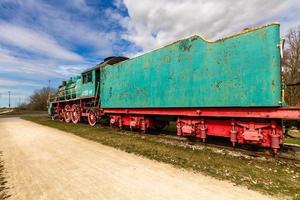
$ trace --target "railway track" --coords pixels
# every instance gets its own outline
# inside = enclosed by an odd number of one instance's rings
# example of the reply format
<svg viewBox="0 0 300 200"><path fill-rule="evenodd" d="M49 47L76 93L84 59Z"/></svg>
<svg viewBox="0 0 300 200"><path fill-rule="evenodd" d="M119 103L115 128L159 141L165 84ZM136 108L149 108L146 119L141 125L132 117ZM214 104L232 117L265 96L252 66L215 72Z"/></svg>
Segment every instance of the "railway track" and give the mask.
<svg viewBox="0 0 300 200"><path fill-rule="evenodd" d="M282 158L287 159L294 160L299 163L300 163L300 145L288 144L284 144L282 149L279 153L279 156Z"/></svg>
<svg viewBox="0 0 300 200"><path fill-rule="evenodd" d="M292 144L284 144L276 155L274 155L271 149L262 148L257 146L245 145L246 144L241 145L237 144L234 148L227 138L215 137L211 136L207 138L207 142L196 141L192 139L184 137L180 137L176 135L176 131L173 130L174 126L171 125L171 129L164 130L157 132L158 131L151 132L148 134L142 134L142 137L152 138L153 140L178 146L186 147L194 149L198 149L211 148L215 152L225 154L229 154L236 157L240 156L248 158L254 158L263 160L274 159L285 161L293 162L300 166L300 145ZM124 134L136 134L137 136L141 136L140 132L134 131L124 128L121 131L119 128L102 125L100 126L104 127L114 129L119 131Z"/></svg>
<svg viewBox="0 0 300 200"><path fill-rule="evenodd" d="M174 133L169 131L163 131L159 133L149 134L142 135L145 137L151 138L156 141L189 148L198 149L210 148L212 151L223 154L227 154L238 157L239 156L247 158L253 158L263 160L267 160L274 159L282 161L294 162L296 164L300 166L300 145L288 144L284 144L281 148L278 154L274 155L270 149L260 148L256 146L252 146L238 145L236 147L232 147L230 142L226 140L218 138L213 138L213 140L208 138L208 141L205 143L187 138L174 135ZM130 134L133 132L123 131Z"/></svg>

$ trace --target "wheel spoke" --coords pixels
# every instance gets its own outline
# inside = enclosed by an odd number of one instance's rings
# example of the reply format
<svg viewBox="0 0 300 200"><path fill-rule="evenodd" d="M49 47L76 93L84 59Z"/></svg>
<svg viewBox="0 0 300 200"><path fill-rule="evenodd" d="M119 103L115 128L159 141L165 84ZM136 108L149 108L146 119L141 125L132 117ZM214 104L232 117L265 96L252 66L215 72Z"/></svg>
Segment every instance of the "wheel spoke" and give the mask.
<svg viewBox="0 0 300 200"><path fill-rule="evenodd" d="M92 111L91 110L88 114L88 121L90 125L91 126L95 126L96 122L97 122L97 118L95 113Z"/></svg>
<svg viewBox="0 0 300 200"><path fill-rule="evenodd" d="M80 112L79 105L78 107L75 103L74 105L73 103L71 111L72 112L71 114L71 118L73 123L76 124L80 121Z"/></svg>

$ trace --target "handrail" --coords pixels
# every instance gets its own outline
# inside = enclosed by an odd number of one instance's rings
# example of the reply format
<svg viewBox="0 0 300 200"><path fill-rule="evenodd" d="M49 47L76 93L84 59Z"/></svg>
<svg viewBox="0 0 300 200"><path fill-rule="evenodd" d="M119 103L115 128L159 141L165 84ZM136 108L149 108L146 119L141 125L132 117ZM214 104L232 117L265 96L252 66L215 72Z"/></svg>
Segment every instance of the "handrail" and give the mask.
<svg viewBox="0 0 300 200"><path fill-rule="evenodd" d="M94 102L94 106L96 106L96 102L98 94L98 90L100 85L100 82L98 82L96 90L95 98Z"/></svg>

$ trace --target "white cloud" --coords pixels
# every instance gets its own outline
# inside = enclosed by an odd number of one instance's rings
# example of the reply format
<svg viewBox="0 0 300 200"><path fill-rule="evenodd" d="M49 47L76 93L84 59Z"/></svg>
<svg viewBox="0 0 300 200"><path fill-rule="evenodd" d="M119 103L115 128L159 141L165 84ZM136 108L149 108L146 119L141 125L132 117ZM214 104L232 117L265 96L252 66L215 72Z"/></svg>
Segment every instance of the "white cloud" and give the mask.
<svg viewBox="0 0 300 200"><path fill-rule="evenodd" d="M129 17L125 19L121 19L121 24L128 29L128 33L123 37L142 47L145 51L152 49L157 48L170 42L179 39L195 34L199 34L209 39L214 39L238 32L247 27L262 25L274 21L283 21L283 32L297 23L300 16L299 12L300 6L298 0L268 0L264 1L258 0L228 0L224 1L216 0L187 0L183 1L179 0L170 1L166 0L146 0L142 1L128 0L123 0L128 9Z"/></svg>
<svg viewBox="0 0 300 200"><path fill-rule="evenodd" d="M47 85L49 80L57 80L66 79L71 76L78 75L82 71L89 66L93 66L93 64L88 62L65 63L51 59L31 58L20 58L18 54L15 55L14 52L0 47L0 87L12 87L16 88L26 86L32 87L32 90L38 87L42 87ZM25 81L29 79L31 81Z"/></svg>
<svg viewBox="0 0 300 200"><path fill-rule="evenodd" d="M2 22L0 22L0 43L12 45L25 50L31 52L44 56L59 59L74 61L81 61L84 59L79 55L74 53L66 49L59 45L55 39L44 33L36 31L19 26L14 25Z"/></svg>
<svg viewBox="0 0 300 200"><path fill-rule="evenodd" d="M78 75L84 69L93 66L103 58L114 54L114 42L119 39L117 31L114 28L110 29L111 18L104 13L103 8L99 8L95 5L87 4L85 0L68 0L60 5L46 1L26 0L15 0L4 2L0 1L0 39L0 93L10 90L17 96L25 87L27 95L31 94L34 89L48 85L48 80L51 80L51 86L56 87L62 79L67 79L71 76ZM0 97L0 105L3 103ZM13 13L8 15L9 11ZM102 26L103 22L106 26ZM79 53L72 52L74 50ZM108 18L109 22L105 20Z"/></svg>
<svg viewBox="0 0 300 200"><path fill-rule="evenodd" d="M42 84L31 81L17 80L13 79L3 78L0 77L0 86L10 87L14 86L12 87L19 86L27 86L38 87L42 87L46 85L42 85Z"/></svg>
<svg viewBox="0 0 300 200"><path fill-rule="evenodd" d="M57 70L55 71L59 74L63 75L65 77L69 77L77 75L80 75L83 70L88 68L88 66L86 65L60 65L62 66L58 66Z"/></svg>
<svg viewBox="0 0 300 200"><path fill-rule="evenodd" d="M53 71L55 68L57 64L53 60L49 59L34 58L30 58L28 59L20 57L19 53L14 52L11 50L0 48L0 65L1 73L9 73L12 75L20 75L29 77L30 76L34 78L37 77L57 76L57 74Z"/></svg>
<svg viewBox="0 0 300 200"><path fill-rule="evenodd" d="M74 7L83 12L90 12L93 10L87 5L85 0L68 0L70 1L66 1L66 3Z"/></svg>
<svg viewBox="0 0 300 200"><path fill-rule="evenodd" d="M105 12L95 6L88 6L85 0L66 0L63 5L67 7L59 6L46 2L30 0L19 1L19 6L22 7L26 14L22 13L16 13L15 20L24 23L23 18L28 16L28 13L37 18L33 23L27 24L31 29L40 30L56 38L61 42L63 46L76 47L80 46L83 47L89 46L90 55L102 57L110 56L114 53L112 47L114 42L118 39L117 34L113 31L107 31L108 24L113 22L107 21L111 18ZM101 18L98 17L101 10Z"/></svg>

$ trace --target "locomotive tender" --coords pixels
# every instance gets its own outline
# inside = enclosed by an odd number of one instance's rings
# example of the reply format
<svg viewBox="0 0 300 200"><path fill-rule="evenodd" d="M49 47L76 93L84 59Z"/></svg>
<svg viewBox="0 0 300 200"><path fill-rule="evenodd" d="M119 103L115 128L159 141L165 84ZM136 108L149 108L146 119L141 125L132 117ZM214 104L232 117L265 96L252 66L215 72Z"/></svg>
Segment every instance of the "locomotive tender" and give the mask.
<svg viewBox="0 0 300 200"><path fill-rule="evenodd" d="M246 30L238 34L210 42L196 35L180 40L161 48L131 59L123 57L110 57L94 67L86 70L79 76L71 78L60 85L57 95L49 100L48 112L51 117L67 122L77 123L86 118L92 127L101 119L107 118L111 126L115 126L121 128L125 126L145 132L153 128L161 129L172 121L176 121L177 135L185 137L194 137L205 142L207 137L212 136L226 137L234 144L251 144L271 148L276 152L282 143L283 127L282 119L300 120L300 108L285 107L280 64L283 44L279 34L280 24L273 23L260 27Z"/></svg>

